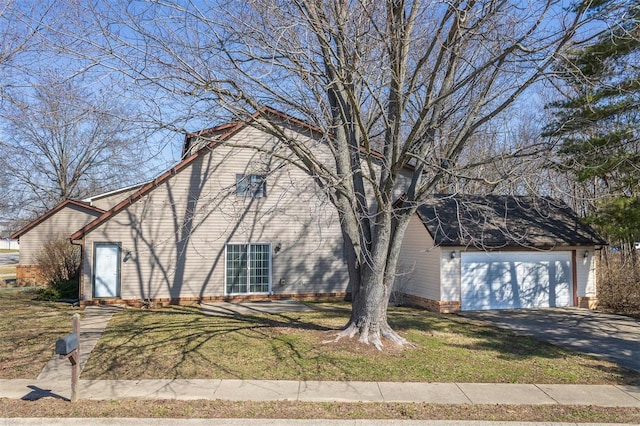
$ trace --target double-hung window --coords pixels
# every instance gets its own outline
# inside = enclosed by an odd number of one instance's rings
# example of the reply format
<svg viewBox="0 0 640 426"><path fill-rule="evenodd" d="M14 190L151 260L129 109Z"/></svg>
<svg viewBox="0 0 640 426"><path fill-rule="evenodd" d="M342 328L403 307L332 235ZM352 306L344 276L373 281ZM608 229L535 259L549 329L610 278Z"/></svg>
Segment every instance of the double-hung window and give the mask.
<svg viewBox="0 0 640 426"><path fill-rule="evenodd" d="M259 244L233 244L229 243L226 248L226 294L251 293L268 293L270 289L271 263L271 255L270 244L261 243Z"/></svg>
<svg viewBox="0 0 640 426"><path fill-rule="evenodd" d="M238 197L257 198L261 198L266 197L266 176L255 174L236 174L236 193Z"/></svg>

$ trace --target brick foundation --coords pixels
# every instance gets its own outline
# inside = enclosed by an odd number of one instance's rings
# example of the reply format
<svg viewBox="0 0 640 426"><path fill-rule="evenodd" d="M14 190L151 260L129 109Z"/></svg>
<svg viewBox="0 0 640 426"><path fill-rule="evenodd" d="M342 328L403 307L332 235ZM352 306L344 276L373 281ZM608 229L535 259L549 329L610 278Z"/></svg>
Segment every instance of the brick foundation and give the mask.
<svg viewBox="0 0 640 426"><path fill-rule="evenodd" d="M410 305L423 308L433 312L448 313L459 312L461 309L461 305L459 301L438 301L404 293L403 296L405 301Z"/></svg>
<svg viewBox="0 0 640 426"><path fill-rule="evenodd" d="M16 265L16 286L44 286L44 280L40 273L40 269L38 265Z"/></svg>
<svg viewBox="0 0 640 426"><path fill-rule="evenodd" d="M597 309L597 305L598 305L596 297L592 297L584 296L582 297L578 296L578 303L577 307L582 308L589 309L593 309L591 310Z"/></svg>
<svg viewBox="0 0 640 426"><path fill-rule="evenodd" d="M124 305L134 307L160 307L172 305L191 305L204 302L212 302L229 301L238 302L257 301L280 300L290 299L302 301L340 301L349 300L350 294L342 292L317 294L312 293L304 294L285 294L234 296L214 296L196 297L174 298L133 299L104 298L104 299L80 300L80 306L97 305Z"/></svg>
<svg viewBox="0 0 640 426"><path fill-rule="evenodd" d="M188 297L180 298L127 299L109 298L79 301L81 306L98 305L124 305L132 307L150 307L155 308L173 305L192 305L204 302L243 302L277 300L291 299L301 301L326 301L351 301L351 293L339 292L319 294L310 293L300 294L291 294L220 296ZM457 301L438 301L404 293L401 296L404 303L410 306L424 308L432 312L447 313L461 312L461 303ZM578 308L597 309L597 297L578 297Z"/></svg>

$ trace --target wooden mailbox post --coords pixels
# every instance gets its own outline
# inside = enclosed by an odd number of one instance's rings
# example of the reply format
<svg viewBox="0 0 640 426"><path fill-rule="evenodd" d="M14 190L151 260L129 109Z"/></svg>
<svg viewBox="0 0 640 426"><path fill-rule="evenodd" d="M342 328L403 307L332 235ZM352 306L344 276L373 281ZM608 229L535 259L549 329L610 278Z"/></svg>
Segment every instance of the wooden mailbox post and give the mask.
<svg viewBox="0 0 640 426"><path fill-rule="evenodd" d="M80 330L80 317L77 313L72 316L72 333L56 341L56 347L55 351L59 356L60 359L68 358L70 360L72 367L71 390L71 401L74 402L78 400L78 390L80 354L79 340Z"/></svg>

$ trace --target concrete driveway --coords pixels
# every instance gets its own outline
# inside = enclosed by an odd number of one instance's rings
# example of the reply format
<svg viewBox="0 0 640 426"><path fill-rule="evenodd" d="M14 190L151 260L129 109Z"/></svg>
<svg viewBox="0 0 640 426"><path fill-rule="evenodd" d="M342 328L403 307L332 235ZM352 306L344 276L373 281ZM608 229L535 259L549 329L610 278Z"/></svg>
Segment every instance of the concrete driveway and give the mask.
<svg viewBox="0 0 640 426"><path fill-rule="evenodd" d="M531 309L476 311L462 312L461 316L490 323L495 326L502 328L565 348L602 358L616 363L621 366L640 372L640 321L629 317L601 313L584 309L573 308L559 309Z"/></svg>

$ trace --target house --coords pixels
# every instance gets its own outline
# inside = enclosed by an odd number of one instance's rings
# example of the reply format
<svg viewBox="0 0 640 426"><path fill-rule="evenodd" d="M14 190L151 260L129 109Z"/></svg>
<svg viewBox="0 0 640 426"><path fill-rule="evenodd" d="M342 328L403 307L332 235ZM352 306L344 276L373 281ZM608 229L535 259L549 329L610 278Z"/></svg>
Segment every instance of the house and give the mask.
<svg viewBox="0 0 640 426"><path fill-rule="evenodd" d="M422 205L408 227L401 251L402 266L397 291L403 293L410 302L437 311L448 312L462 310L578 306L593 307L596 301L596 251L606 244L590 227L582 223L570 208L556 200L544 198L505 196L438 195Z"/></svg>
<svg viewBox="0 0 640 426"><path fill-rule="evenodd" d="M37 262L37 258L43 246L48 242L63 238L68 238L71 233L95 219L105 212L104 210L76 200L66 200L58 205L10 236L10 238L19 240L20 246L19 263L16 267L16 284L20 286L27 286L40 284Z"/></svg>
<svg viewBox="0 0 640 426"><path fill-rule="evenodd" d="M343 254L342 234L337 213L311 176L286 160L293 154L278 138L255 126L240 123L211 129L187 139L183 160L173 168L142 187L90 223L74 232L71 238L83 247L83 264L80 293L81 303L96 303L105 299L123 301L133 305L148 302L177 303L228 298L288 298L343 297L347 294L348 273ZM314 134L313 130L272 111L273 119L280 119L291 139L296 139L320 155L326 155L325 164L332 164L329 147Z"/></svg>
<svg viewBox="0 0 640 426"><path fill-rule="evenodd" d="M82 247L81 304L123 302L133 305L230 299L343 298L349 294L347 268L338 213L311 176L291 162L292 155L287 145L258 124L258 114L248 122L230 123L186 136L182 161L149 183L84 200L94 209L92 219L68 232L72 241ZM443 312L477 309L552 306L590 306L595 300L595 250L606 244L589 227L582 224L569 208L548 199L522 197L443 195L434 197L418 209L406 232L395 291L410 303ZM333 165L332 153L313 127L273 110L265 109L271 120L278 120L290 141L295 141L320 156L324 164Z"/></svg>

